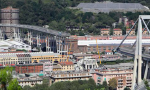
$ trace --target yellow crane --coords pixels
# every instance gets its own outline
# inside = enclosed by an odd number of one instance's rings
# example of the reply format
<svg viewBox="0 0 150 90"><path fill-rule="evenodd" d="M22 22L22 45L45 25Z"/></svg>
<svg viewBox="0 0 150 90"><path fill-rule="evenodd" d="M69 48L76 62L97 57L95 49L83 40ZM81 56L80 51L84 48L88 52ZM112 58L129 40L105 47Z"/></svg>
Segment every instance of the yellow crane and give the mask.
<svg viewBox="0 0 150 90"><path fill-rule="evenodd" d="M99 52L97 40L96 38L97 49L99 57L100 63L101 65L100 53Z"/></svg>

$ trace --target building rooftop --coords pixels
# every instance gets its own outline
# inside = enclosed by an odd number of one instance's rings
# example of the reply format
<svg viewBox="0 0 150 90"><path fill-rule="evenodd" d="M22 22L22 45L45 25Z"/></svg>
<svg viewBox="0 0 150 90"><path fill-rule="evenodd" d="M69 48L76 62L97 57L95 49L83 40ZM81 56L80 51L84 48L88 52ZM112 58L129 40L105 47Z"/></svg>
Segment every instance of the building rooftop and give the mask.
<svg viewBox="0 0 150 90"><path fill-rule="evenodd" d="M58 71L52 72L52 75L56 75L65 74L72 74L85 73L90 73L87 71L78 71L72 70L70 71Z"/></svg>
<svg viewBox="0 0 150 90"><path fill-rule="evenodd" d="M8 7L1 9L4 10L19 10L19 9L11 7L13 6L8 6Z"/></svg>
<svg viewBox="0 0 150 90"><path fill-rule="evenodd" d="M59 62L59 64L63 66L68 65L73 65L73 62L69 61L67 62Z"/></svg>
<svg viewBox="0 0 150 90"><path fill-rule="evenodd" d="M81 3L76 7L81 9L81 11L86 12L92 12L96 13L101 12L108 13L112 11L118 11L122 12L127 11L149 11L149 8L144 6L139 3L116 3L110 2L106 1L108 2L104 2L90 3Z"/></svg>
<svg viewBox="0 0 150 90"><path fill-rule="evenodd" d="M107 28L102 28L101 31L109 31L111 29Z"/></svg>
<svg viewBox="0 0 150 90"><path fill-rule="evenodd" d="M53 69L59 69L57 68L61 69L61 66L57 64L58 65L53 65Z"/></svg>
<svg viewBox="0 0 150 90"><path fill-rule="evenodd" d="M100 40L122 40L125 36L126 35L118 36L104 36L96 35L98 36L93 36L87 35L89 36L70 36L69 39L71 37L72 38L80 40L97 40L95 39ZM126 40L129 40L136 39L136 36L128 36ZM148 35L143 35L142 38L145 39L150 39L150 36Z"/></svg>
<svg viewBox="0 0 150 90"><path fill-rule="evenodd" d="M25 52L23 53L0 53L0 58L8 58L21 57L27 57L40 56L50 56L50 55L58 57L60 54L59 53L47 52Z"/></svg>
<svg viewBox="0 0 150 90"><path fill-rule="evenodd" d="M130 31L130 29L126 29L126 31ZM132 31L135 31L135 29L132 29Z"/></svg>
<svg viewBox="0 0 150 90"><path fill-rule="evenodd" d="M41 63L32 63L28 64L18 64L15 66L33 66L42 65L43 67L43 64Z"/></svg>
<svg viewBox="0 0 150 90"><path fill-rule="evenodd" d="M98 43L98 46L105 45L119 45L120 44L122 40L97 40L97 44L96 45L96 40L78 40L78 45L81 46L85 45L86 46L96 46ZM125 40L123 44L124 45L132 45L135 41L135 39L130 39L132 40ZM142 42L143 45L147 45L150 44L150 40L148 39L143 39Z"/></svg>
<svg viewBox="0 0 150 90"><path fill-rule="evenodd" d="M113 52L111 50L107 50L104 52Z"/></svg>
<svg viewBox="0 0 150 90"><path fill-rule="evenodd" d="M112 30L117 31L123 31L119 28L115 28Z"/></svg>

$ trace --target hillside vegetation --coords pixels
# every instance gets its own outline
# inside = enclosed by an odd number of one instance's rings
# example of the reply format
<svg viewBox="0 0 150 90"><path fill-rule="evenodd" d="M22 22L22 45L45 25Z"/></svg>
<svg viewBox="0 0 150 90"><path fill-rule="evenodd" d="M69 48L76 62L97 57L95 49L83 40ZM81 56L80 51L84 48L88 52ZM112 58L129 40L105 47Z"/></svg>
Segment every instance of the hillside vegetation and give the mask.
<svg viewBox="0 0 150 90"><path fill-rule="evenodd" d="M74 10L67 8L72 6L76 6L81 2L87 2L106 1L104 0L0 0L0 7L3 8L11 5L12 6L20 9L20 23L23 24L39 25L40 26L47 25L51 26L49 28L60 31L70 32L71 34L82 35L80 36L87 34L95 35L99 35L100 33L100 28L104 28L108 26L110 26L111 29L112 27L112 23L117 22L118 22L119 18L119 17L126 16L130 19L128 20L136 20L139 15L145 14L149 15L150 14L149 12L145 12L141 13L140 12L132 13L131 12L125 13L112 12L108 14L109 13L99 13L97 14L89 12L85 13L82 12L78 10ZM139 2L150 7L150 0L113 0L111 1L118 2ZM66 26L71 26L78 27L80 30L78 31L73 31L75 30L70 31L66 31ZM122 25L118 25L119 28L124 29L124 26ZM85 30L81 30L82 27Z"/></svg>

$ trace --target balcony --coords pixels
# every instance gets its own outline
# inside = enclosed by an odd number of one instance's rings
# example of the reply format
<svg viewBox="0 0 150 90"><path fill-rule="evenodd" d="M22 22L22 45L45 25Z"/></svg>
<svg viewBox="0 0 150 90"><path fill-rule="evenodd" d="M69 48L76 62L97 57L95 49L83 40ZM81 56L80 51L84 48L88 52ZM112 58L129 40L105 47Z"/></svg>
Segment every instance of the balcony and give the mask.
<svg viewBox="0 0 150 90"><path fill-rule="evenodd" d="M118 85L123 85L123 82L118 82Z"/></svg>
<svg viewBox="0 0 150 90"><path fill-rule="evenodd" d="M123 79L119 78L118 81L122 81L121 80L123 81Z"/></svg>
<svg viewBox="0 0 150 90"><path fill-rule="evenodd" d="M97 82L101 82L101 80L97 80Z"/></svg>
<svg viewBox="0 0 150 90"><path fill-rule="evenodd" d="M130 81L133 79L129 78L125 80Z"/></svg>
<svg viewBox="0 0 150 90"><path fill-rule="evenodd" d="M118 88L123 88L123 86L118 86Z"/></svg>
<svg viewBox="0 0 150 90"><path fill-rule="evenodd" d="M130 87L132 86L132 84L128 84L125 86Z"/></svg>

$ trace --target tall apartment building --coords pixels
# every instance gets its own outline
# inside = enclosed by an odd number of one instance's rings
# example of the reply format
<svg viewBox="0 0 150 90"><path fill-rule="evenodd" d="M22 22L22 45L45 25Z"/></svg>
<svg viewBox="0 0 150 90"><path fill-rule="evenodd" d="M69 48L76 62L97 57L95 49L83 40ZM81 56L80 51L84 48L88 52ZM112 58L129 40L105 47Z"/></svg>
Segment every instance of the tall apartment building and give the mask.
<svg viewBox="0 0 150 90"><path fill-rule="evenodd" d="M19 9L15 8L12 8L12 6L9 6L9 7L1 9L1 23L4 24L18 24L19 22ZM6 27L4 32L6 33L7 38L13 38L14 34L14 32L13 34L14 30L16 30L16 28L10 27Z"/></svg>
<svg viewBox="0 0 150 90"><path fill-rule="evenodd" d="M103 81L107 81L107 83L109 83L108 81L113 78L115 78L117 81L117 90L124 90L125 87L131 88L132 84L133 72L133 64L127 63L122 63L124 64L116 65L110 65L110 67L105 66L103 69L95 69L95 72L91 72L92 74L92 76L95 81L97 85L100 84L104 83L103 82Z"/></svg>

